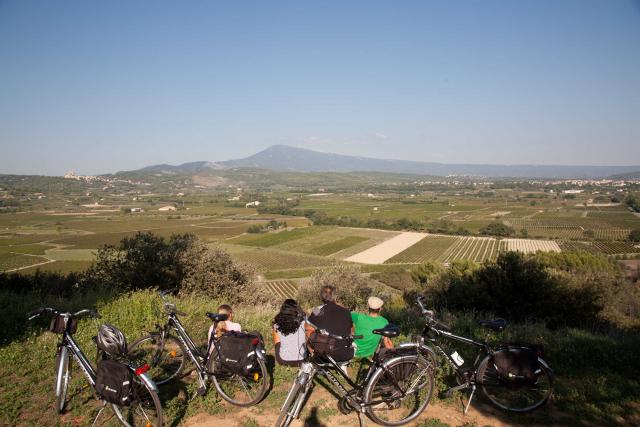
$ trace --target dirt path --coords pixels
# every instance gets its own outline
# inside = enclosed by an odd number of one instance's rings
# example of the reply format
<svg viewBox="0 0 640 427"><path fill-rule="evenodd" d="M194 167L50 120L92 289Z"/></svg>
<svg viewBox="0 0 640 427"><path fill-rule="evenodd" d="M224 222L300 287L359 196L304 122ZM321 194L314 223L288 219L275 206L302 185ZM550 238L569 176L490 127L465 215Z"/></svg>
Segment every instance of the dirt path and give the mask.
<svg viewBox="0 0 640 427"><path fill-rule="evenodd" d="M518 425L517 421L505 418L504 414L492 407L482 404L473 404L467 415L463 415L461 404L448 404L437 402L429 405L417 421L406 425L410 426L423 425L429 420L437 420L452 427L465 426L485 426L500 427ZM266 408L262 405L251 408L240 408L228 406L227 411L213 415L204 413L199 414L185 420L182 425L186 427L241 427L250 426L254 427L273 426L278 418L279 408L275 407ZM358 418L356 414L343 415L337 411L337 402L333 396L322 387L316 386L299 419L292 423L292 427L334 427L359 426ZM364 425L370 427L376 425L365 417Z"/></svg>
<svg viewBox="0 0 640 427"><path fill-rule="evenodd" d="M41 262L29 265L16 268L7 270L4 270L4 272L15 272L26 269L56 262L56 260L45 257L47 256L39 255L27 254L15 252L11 252L11 253L33 257L42 258L46 259L46 261Z"/></svg>
<svg viewBox="0 0 640 427"><path fill-rule="evenodd" d="M404 232L364 251L347 258L346 261L357 262L367 264L381 264L392 257L410 247L428 235L426 233L408 232Z"/></svg>

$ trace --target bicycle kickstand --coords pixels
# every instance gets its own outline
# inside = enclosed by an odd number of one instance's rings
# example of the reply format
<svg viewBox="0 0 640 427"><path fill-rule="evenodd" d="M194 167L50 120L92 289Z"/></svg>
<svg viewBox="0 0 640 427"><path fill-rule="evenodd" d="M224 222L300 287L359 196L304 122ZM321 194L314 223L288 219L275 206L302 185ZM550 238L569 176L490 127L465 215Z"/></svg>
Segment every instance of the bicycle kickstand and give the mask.
<svg viewBox="0 0 640 427"><path fill-rule="evenodd" d="M92 427L95 427L96 423L102 412L106 406L106 401L105 403L104 401L102 406L96 415L92 423Z"/></svg>
<svg viewBox="0 0 640 427"><path fill-rule="evenodd" d="M471 386L471 392L469 396L468 401L464 408L463 413L465 415L467 415L471 402L474 396L474 394L476 390L476 386L475 384Z"/></svg>

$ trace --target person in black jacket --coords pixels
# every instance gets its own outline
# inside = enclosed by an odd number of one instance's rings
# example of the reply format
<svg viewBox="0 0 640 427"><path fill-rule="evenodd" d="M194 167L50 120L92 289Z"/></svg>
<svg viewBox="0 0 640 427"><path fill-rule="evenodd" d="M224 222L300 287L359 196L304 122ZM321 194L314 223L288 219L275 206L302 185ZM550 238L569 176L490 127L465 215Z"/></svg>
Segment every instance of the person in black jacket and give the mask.
<svg viewBox="0 0 640 427"><path fill-rule="evenodd" d="M314 308L308 318L311 325L308 322L306 326L307 336L309 338L315 329L313 325L318 328L323 329L332 334L347 337L353 335L353 324L350 311L336 302L336 289L330 285L326 285L321 288L320 297L323 304ZM331 356L337 361L347 361L353 358L354 352L354 348L346 341L344 346L340 346Z"/></svg>

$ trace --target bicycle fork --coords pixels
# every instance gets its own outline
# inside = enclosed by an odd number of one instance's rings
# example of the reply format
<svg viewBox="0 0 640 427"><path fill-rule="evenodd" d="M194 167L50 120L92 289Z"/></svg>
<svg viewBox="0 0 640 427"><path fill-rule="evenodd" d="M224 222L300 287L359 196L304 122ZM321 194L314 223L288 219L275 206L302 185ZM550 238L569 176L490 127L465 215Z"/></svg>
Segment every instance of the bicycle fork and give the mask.
<svg viewBox="0 0 640 427"><path fill-rule="evenodd" d="M305 363L301 367L298 375L295 381L300 386L301 390L292 406L288 410L287 414L291 416L293 419L297 419L301 411L302 407L313 384L313 379L318 370L311 364ZM293 386L284 402L288 402L291 396L294 391L295 387Z"/></svg>

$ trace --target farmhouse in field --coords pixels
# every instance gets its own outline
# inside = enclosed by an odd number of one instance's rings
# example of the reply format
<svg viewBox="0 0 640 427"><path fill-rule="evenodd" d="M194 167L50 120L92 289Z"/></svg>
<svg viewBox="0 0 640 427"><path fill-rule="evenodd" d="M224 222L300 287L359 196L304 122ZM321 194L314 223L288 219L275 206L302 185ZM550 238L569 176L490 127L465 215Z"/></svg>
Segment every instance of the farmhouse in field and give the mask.
<svg viewBox="0 0 640 427"><path fill-rule="evenodd" d="M174 206L168 205L166 206L161 207L157 210L160 211L164 212L171 211L176 211L176 207Z"/></svg>
<svg viewBox="0 0 640 427"><path fill-rule="evenodd" d="M260 205L262 203L259 201L252 201L254 202L250 202L246 203L245 207L256 207Z"/></svg>
<svg viewBox="0 0 640 427"><path fill-rule="evenodd" d="M131 208L130 212L133 213L141 213L145 211L142 208L138 207L133 207L135 208Z"/></svg>

